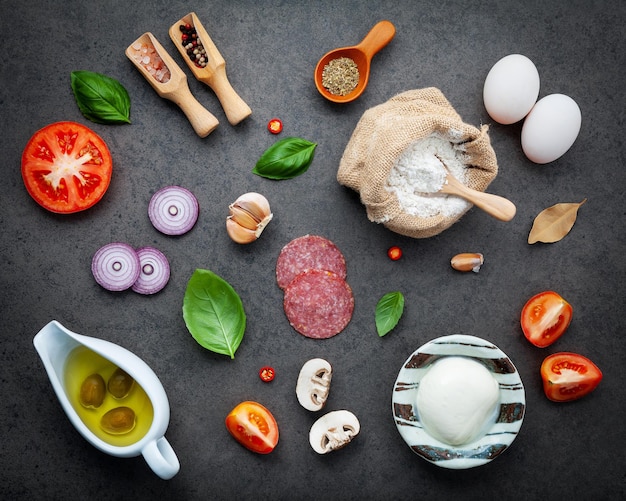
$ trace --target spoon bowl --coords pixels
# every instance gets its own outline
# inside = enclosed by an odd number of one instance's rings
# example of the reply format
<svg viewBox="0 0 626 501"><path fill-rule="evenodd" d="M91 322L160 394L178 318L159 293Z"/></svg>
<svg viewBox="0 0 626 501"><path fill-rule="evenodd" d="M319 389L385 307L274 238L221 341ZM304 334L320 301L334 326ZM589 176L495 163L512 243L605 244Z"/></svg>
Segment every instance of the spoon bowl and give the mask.
<svg viewBox="0 0 626 501"><path fill-rule="evenodd" d="M317 64L314 75L315 84L320 94L330 101L337 103L347 103L355 100L362 94L366 87L369 79L371 61L374 55L387 45L391 41L395 35L395 28L393 24L387 20L383 20L376 24L359 44L355 46L339 48L333 50L327 53L321 58ZM323 84L323 72L325 67L332 61L344 57L351 59L355 62L359 72L359 79L355 89L345 95L339 95L331 93Z"/></svg>

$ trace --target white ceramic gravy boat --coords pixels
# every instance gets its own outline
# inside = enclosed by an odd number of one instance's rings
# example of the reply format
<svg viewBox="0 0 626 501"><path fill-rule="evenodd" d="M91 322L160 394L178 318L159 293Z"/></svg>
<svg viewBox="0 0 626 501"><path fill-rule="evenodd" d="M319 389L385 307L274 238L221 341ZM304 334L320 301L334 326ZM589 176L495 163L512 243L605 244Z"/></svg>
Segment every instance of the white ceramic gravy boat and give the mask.
<svg viewBox="0 0 626 501"><path fill-rule="evenodd" d="M176 454L164 435L169 423L170 415L169 403L164 389L159 379L145 362L125 348L107 341L74 333L70 331L57 321L51 321L33 338L34 345L43 363L54 390L68 418L85 439L102 451L111 455L121 457L133 457L142 455L152 470L162 479L170 479L179 471L180 465ZM102 356L128 373L143 389L152 403L154 414L152 423L143 437L133 444L125 446L115 446L104 441L94 434L84 423L74 408L67 395L64 382L64 369L69 354L78 346L83 346Z"/></svg>

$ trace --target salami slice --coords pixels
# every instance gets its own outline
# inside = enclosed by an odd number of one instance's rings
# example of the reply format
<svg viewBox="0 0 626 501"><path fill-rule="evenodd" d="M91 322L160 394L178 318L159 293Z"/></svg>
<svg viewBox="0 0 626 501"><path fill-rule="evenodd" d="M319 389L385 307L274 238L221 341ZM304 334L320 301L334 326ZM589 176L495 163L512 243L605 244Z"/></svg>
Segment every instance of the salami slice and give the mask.
<svg viewBox="0 0 626 501"><path fill-rule="evenodd" d="M346 278L347 270L344 256L334 243L324 237L313 235L306 235L293 240L283 247L277 260L276 271L277 283L281 289L285 289L296 276L302 272L311 269L331 271L342 279Z"/></svg>
<svg viewBox="0 0 626 501"><path fill-rule="evenodd" d="M284 302L284 308L287 318L294 329L304 336L317 339L324 339L334 336L343 330L351 320L354 307L354 298L351 288L343 278L333 272L315 269L311 269L298 274L285 289Z"/></svg>

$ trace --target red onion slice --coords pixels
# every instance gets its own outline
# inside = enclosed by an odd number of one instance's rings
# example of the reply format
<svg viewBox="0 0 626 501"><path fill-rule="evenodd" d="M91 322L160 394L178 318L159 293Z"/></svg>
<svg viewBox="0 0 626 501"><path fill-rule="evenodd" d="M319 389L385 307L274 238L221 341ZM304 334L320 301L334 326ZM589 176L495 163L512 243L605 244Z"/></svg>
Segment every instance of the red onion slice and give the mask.
<svg viewBox="0 0 626 501"><path fill-rule="evenodd" d="M97 283L107 290L114 291L122 291L131 287L138 279L140 272L140 264L139 259L134 249L127 244L116 242L105 245L94 254L92 261L92 273Z"/></svg>
<svg viewBox="0 0 626 501"><path fill-rule="evenodd" d="M181 235L189 231L195 224L197 220L199 212L199 205L195 196L188 189L178 186L170 186L159 189L151 198L148 209L148 215L154 227L159 231L167 235Z"/></svg>
<svg viewBox="0 0 626 501"><path fill-rule="evenodd" d="M135 250L140 262L140 274L138 278L132 286L132 290L138 293L147 295L154 294L163 289L169 280L170 276L170 266L168 260L164 254L156 248L150 247L143 247Z"/></svg>

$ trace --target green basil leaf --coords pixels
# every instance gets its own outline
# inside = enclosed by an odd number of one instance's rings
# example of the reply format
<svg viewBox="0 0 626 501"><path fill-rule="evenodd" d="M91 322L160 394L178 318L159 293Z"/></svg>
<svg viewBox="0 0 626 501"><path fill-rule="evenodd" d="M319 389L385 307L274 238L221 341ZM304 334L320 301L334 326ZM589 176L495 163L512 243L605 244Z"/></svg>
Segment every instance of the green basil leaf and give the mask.
<svg viewBox="0 0 626 501"><path fill-rule="evenodd" d="M375 312L375 319L377 331L379 336L382 337L391 331L397 324L403 313L405 300L401 292L391 292L384 295L377 304Z"/></svg>
<svg viewBox="0 0 626 501"><path fill-rule="evenodd" d="M317 143L310 142L301 138L293 137L288 137L277 142L268 148L262 155L258 161L252 172L262 177L278 180L290 179L302 174L308 169L313 160L315 150Z"/></svg>
<svg viewBox="0 0 626 501"><path fill-rule="evenodd" d="M130 123L130 98L126 89L116 80L105 75L93 72L80 70L71 73L71 85L77 103L80 110L85 117L93 122L105 124Z"/></svg>
<svg viewBox="0 0 626 501"><path fill-rule="evenodd" d="M183 317L189 331L195 340L203 347L216 353L227 355L232 359L242 340L246 325L246 318L241 299L230 284L211 271L197 268L188 282L183 303Z"/></svg>

